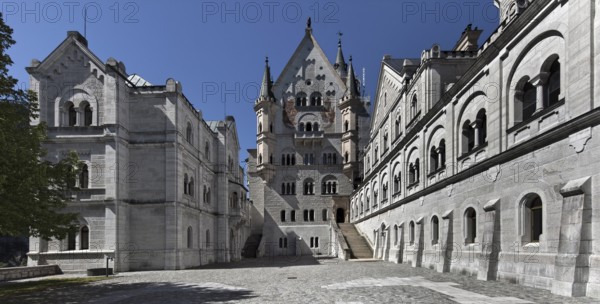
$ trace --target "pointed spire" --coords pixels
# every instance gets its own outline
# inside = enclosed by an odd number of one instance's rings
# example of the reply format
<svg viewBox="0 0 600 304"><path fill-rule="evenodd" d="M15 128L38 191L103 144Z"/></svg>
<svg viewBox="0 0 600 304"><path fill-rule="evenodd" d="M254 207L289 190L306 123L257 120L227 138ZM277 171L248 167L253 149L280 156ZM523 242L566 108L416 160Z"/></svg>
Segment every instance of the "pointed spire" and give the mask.
<svg viewBox="0 0 600 304"><path fill-rule="evenodd" d="M312 22L310 17L308 17L305 31L307 35L312 33Z"/></svg>
<svg viewBox="0 0 600 304"><path fill-rule="evenodd" d="M339 38L338 41L338 50L336 60L334 67L340 76L342 78L346 78L347 66L345 62L342 50L341 36L342 38L343 33L339 32L338 33Z"/></svg>
<svg viewBox="0 0 600 304"><path fill-rule="evenodd" d="M350 56L349 60L349 64L347 81L346 85L347 89L345 96L348 98L355 98L359 96L359 92L357 88L357 80L356 80L353 68L352 61L352 56Z"/></svg>
<svg viewBox="0 0 600 304"><path fill-rule="evenodd" d="M259 99L268 99L273 97L272 90L272 81L270 73L270 68L268 62L268 57L266 57L265 62L265 69L264 73L260 92L259 97Z"/></svg>

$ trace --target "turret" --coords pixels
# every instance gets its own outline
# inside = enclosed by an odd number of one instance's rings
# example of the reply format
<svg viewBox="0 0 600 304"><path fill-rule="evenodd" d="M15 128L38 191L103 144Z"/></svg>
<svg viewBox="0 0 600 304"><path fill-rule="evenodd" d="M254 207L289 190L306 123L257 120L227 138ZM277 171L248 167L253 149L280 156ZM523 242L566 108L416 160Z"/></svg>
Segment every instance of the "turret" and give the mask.
<svg viewBox="0 0 600 304"><path fill-rule="evenodd" d="M344 59L342 48L341 37L342 33L338 33L339 37L338 44L338 49L336 59L336 63L335 61L334 67L336 71L340 76L344 80L347 76L347 66Z"/></svg>
<svg viewBox="0 0 600 304"><path fill-rule="evenodd" d="M272 82L269 64L267 56L265 63L265 67L259 96L254 107L257 117L257 171L266 179L272 176L274 168L273 163L275 143L274 126L275 107L276 107L274 95L272 89Z"/></svg>

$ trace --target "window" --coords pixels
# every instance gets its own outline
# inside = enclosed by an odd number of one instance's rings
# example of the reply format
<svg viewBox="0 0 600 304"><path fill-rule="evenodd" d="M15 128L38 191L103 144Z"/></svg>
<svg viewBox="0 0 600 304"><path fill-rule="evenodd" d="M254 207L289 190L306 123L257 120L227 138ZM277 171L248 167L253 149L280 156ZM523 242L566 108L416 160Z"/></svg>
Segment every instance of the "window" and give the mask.
<svg viewBox="0 0 600 304"><path fill-rule="evenodd" d="M318 106L322 105L322 96L320 92L314 92L311 94L310 101L310 105L313 106Z"/></svg>
<svg viewBox="0 0 600 304"><path fill-rule="evenodd" d="M290 214L290 220L291 222L295 222L296 220L296 214L295 210L292 210Z"/></svg>
<svg viewBox="0 0 600 304"><path fill-rule="evenodd" d="M349 158L349 153L346 151L344 154L344 161L345 163L349 163L350 159Z"/></svg>
<svg viewBox="0 0 600 304"><path fill-rule="evenodd" d="M77 113L73 104L71 103L69 103L67 107L68 113L68 126L76 126L77 122Z"/></svg>
<svg viewBox="0 0 600 304"><path fill-rule="evenodd" d="M191 123L188 122L187 124L186 133L186 140L190 143L192 143L192 127Z"/></svg>
<svg viewBox="0 0 600 304"><path fill-rule="evenodd" d="M559 102L560 95L561 91L560 84L561 86L560 71L560 64L557 58L553 63L550 69L550 73L545 89L545 100L544 106L547 107L551 106Z"/></svg>
<svg viewBox="0 0 600 304"><path fill-rule="evenodd" d="M83 226L80 231L80 250L85 250L89 249L89 229L87 226Z"/></svg>
<svg viewBox="0 0 600 304"><path fill-rule="evenodd" d="M419 166L419 159L417 158L414 162L409 164L409 169L408 167L409 175L409 185L411 185L415 184L419 182L420 171Z"/></svg>
<svg viewBox="0 0 600 304"><path fill-rule="evenodd" d="M434 173L435 172L439 169L439 165L438 158L439 157L437 148L434 146L432 146L430 150L430 173Z"/></svg>
<svg viewBox="0 0 600 304"><path fill-rule="evenodd" d="M432 244L438 244L439 236L439 220L437 216L433 216L431 222L432 232L431 236L432 240Z"/></svg>
<svg viewBox="0 0 600 304"><path fill-rule="evenodd" d="M523 88L522 95L522 106L521 121L524 121L532 117L536 109L536 105L537 93L536 89L530 82L526 82Z"/></svg>
<svg viewBox="0 0 600 304"><path fill-rule="evenodd" d="M88 188L89 178L89 173L87 164L84 164L82 167L79 177L79 187L82 189L86 189Z"/></svg>
<svg viewBox="0 0 600 304"><path fill-rule="evenodd" d="M304 157L303 161L304 165L313 165L314 163L314 154L310 153L306 153L305 155L304 153Z"/></svg>
<svg viewBox="0 0 600 304"><path fill-rule="evenodd" d="M258 133L262 133L263 130L262 123L259 123L258 126Z"/></svg>
<svg viewBox="0 0 600 304"><path fill-rule="evenodd" d="M313 131L312 127L312 123L311 122L307 122L305 125L305 131L307 132L311 132Z"/></svg>
<svg viewBox="0 0 600 304"><path fill-rule="evenodd" d="M205 148L204 155L206 159L210 161L210 147L208 142L205 143Z"/></svg>
<svg viewBox="0 0 600 304"><path fill-rule="evenodd" d="M274 155L270 154L269 159L269 164L273 164L273 156Z"/></svg>
<svg viewBox="0 0 600 304"><path fill-rule="evenodd" d="M310 240L310 248L319 248L319 237L311 237Z"/></svg>
<svg viewBox="0 0 600 304"><path fill-rule="evenodd" d="M446 159L446 148L445 141L446 140L442 139L439 144L439 149L438 147L439 155L439 164L441 168L443 168L445 167Z"/></svg>
<svg viewBox="0 0 600 304"><path fill-rule="evenodd" d="M188 184L188 195L192 196L193 198L194 194L194 178L192 177L190 177L190 180Z"/></svg>
<svg viewBox="0 0 600 304"><path fill-rule="evenodd" d="M417 97L415 93L411 102L410 109L411 119L414 119L417 115Z"/></svg>
<svg viewBox="0 0 600 304"><path fill-rule="evenodd" d="M477 131L476 129L477 137L477 145L479 146L484 145L487 141L487 120L486 111L485 109L481 109L478 113L476 117L476 125Z"/></svg>
<svg viewBox="0 0 600 304"><path fill-rule="evenodd" d="M475 226L477 225L476 218L476 213L474 209L472 208L468 208L465 212L464 218L465 244L471 244L475 242L476 234L477 227Z"/></svg>
<svg viewBox="0 0 600 304"><path fill-rule="evenodd" d="M308 210L304 210L303 214L304 216L304 221L307 222L309 221L309 212Z"/></svg>
<svg viewBox="0 0 600 304"><path fill-rule="evenodd" d="M314 124L313 122L313 130L314 132L318 132L319 130L319 125L316 121Z"/></svg>
<svg viewBox="0 0 600 304"><path fill-rule="evenodd" d="M314 222L315 220L315 213L313 209L312 208L309 212L309 220L310 222Z"/></svg>
<svg viewBox="0 0 600 304"><path fill-rule="evenodd" d="M327 221L328 219L327 213L327 209L323 209L322 212L322 219L323 221Z"/></svg>
<svg viewBox="0 0 600 304"><path fill-rule="evenodd" d="M386 151L387 151L388 147L388 135L387 130L386 130L383 137L383 150Z"/></svg>
<svg viewBox="0 0 600 304"><path fill-rule="evenodd" d="M75 231L69 231L67 235L67 250L75 250L76 248L76 235Z"/></svg>
<svg viewBox="0 0 600 304"><path fill-rule="evenodd" d="M87 104L84 108L84 126L91 126L92 124L93 113L91 108L89 104Z"/></svg>
<svg viewBox="0 0 600 304"><path fill-rule="evenodd" d="M394 232L393 237L393 242L396 247L398 244L399 236L398 232L399 232L398 226L396 225L394 225L393 232Z"/></svg>
<svg viewBox="0 0 600 304"><path fill-rule="evenodd" d="M401 124L401 118L399 114L396 118L395 123L395 128L394 126L395 132L395 136L398 137L401 135L401 128L400 130Z"/></svg>
<svg viewBox="0 0 600 304"><path fill-rule="evenodd" d="M410 245L414 245L415 239L415 225L414 221L411 221L409 225L409 241Z"/></svg>
<svg viewBox="0 0 600 304"><path fill-rule="evenodd" d="M184 182L183 184L184 194L188 194L188 175L186 174L184 174Z"/></svg>
<svg viewBox="0 0 600 304"><path fill-rule="evenodd" d="M287 245L288 241L287 243L287 238L279 238L279 248L285 248L289 247Z"/></svg>
<svg viewBox="0 0 600 304"><path fill-rule="evenodd" d="M296 106L307 106L307 96L304 92L300 92L296 94Z"/></svg>
<svg viewBox="0 0 600 304"><path fill-rule="evenodd" d="M467 154L472 151L475 145L474 129L473 128L470 121L468 120L463 124L462 131L462 154Z"/></svg>
<svg viewBox="0 0 600 304"><path fill-rule="evenodd" d="M302 123L299 123L298 130L299 132L303 132L305 131L305 127L304 123L300 122Z"/></svg>
<svg viewBox="0 0 600 304"><path fill-rule="evenodd" d="M535 194L529 194L526 198L522 205L523 211L522 219L523 225L523 236L525 242L531 242L535 243L540 241L540 237L543 233L543 206L541 198Z"/></svg>
<svg viewBox="0 0 600 304"><path fill-rule="evenodd" d="M382 190L383 200L386 200L388 197L388 185L387 181L382 184Z"/></svg>
<svg viewBox="0 0 600 304"><path fill-rule="evenodd" d="M273 133L273 125L271 122L269 125L269 132L272 133Z"/></svg>
<svg viewBox="0 0 600 304"><path fill-rule="evenodd" d="M308 179L304 181L304 190L303 194L306 195L314 195L314 183L312 179Z"/></svg>
<svg viewBox="0 0 600 304"><path fill-rule="evenodd" d="M209 205L211 202L211 192L209 187L207 190L206 199L206 201Z"/></svg>
<svg viewBox="0 0 600 304"><path fill-rule="evenodd" d="M286 220L286 212L285 210L281 210L280 214L280 218L281 222L285 222Z"/></svg>
<svg viewBox="0 0 600 304"><path fill-rule="evenodd" d="M189 249L193 247L193 233L192 228L190 225L187 229L187 248Z"/></svg>
<svg viewBox="0 0 600 304"><path fill-rule="evenodd" d="M349 124L348 120L345 120L344 125L344 132L348 132L349 130Z"/></svg>
<svg viewBox="0 0 600 304"><path fill-rule="evenodd" d="M258 159L258 164L262 164L263 163L263 159L262 154L259 154Z"/></svg>
<svg viewBox="0 0 600 304"><path fill-rule="evenodd" d="M393 185L394 187L394 193L399 193L401 188L400 189L401 177L401 173L398 172L394 177L394 181Z"/></svg>

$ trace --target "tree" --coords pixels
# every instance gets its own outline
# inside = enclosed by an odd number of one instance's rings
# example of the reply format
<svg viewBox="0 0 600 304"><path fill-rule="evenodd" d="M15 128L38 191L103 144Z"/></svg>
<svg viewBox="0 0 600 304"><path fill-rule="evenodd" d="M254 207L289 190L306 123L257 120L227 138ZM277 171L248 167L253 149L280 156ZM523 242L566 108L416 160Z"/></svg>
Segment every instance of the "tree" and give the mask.
<svg viewBox="0 0 600 304"><path fill-rule="evenodd" d="M8 67L13 63L6 50L16 42L12 38L13 29L6 25L0 13L0 235L9 236L33 236L47 239L52 237L64 238L68 231L74 229L75 214L62 212L73 192L79 163L76 153L72 152L63 159L56 163L45 161L46 152L41 145L46 138L46 125L42 123L32 126L29 121L38 117L38 107L36 93L17 88L17 80L8 74Z"/></svg>

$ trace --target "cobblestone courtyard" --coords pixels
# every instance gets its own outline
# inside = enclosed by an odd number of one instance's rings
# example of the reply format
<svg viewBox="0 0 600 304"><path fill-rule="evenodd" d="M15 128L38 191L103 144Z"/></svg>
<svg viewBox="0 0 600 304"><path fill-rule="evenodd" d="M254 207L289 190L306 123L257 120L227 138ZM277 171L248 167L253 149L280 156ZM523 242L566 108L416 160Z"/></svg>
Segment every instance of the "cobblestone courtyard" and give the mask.
<svg viewBox="0 0 600 304"><path fill-rule="evenodd" d="M359 262L330 259L316 260L309 258L268 259L264 258L223 265L214 265L200 269L173 271L155 271L120 273L111 279L71 288L57 288L34 294L25 294L6 299L0 299L1 303L213 303L227 302L256 303L599 303L588 298L568 298L556 296L545 290L530 288L506 282L483 282L467 276L443 274L427 269L378 261Z"/></svg>

